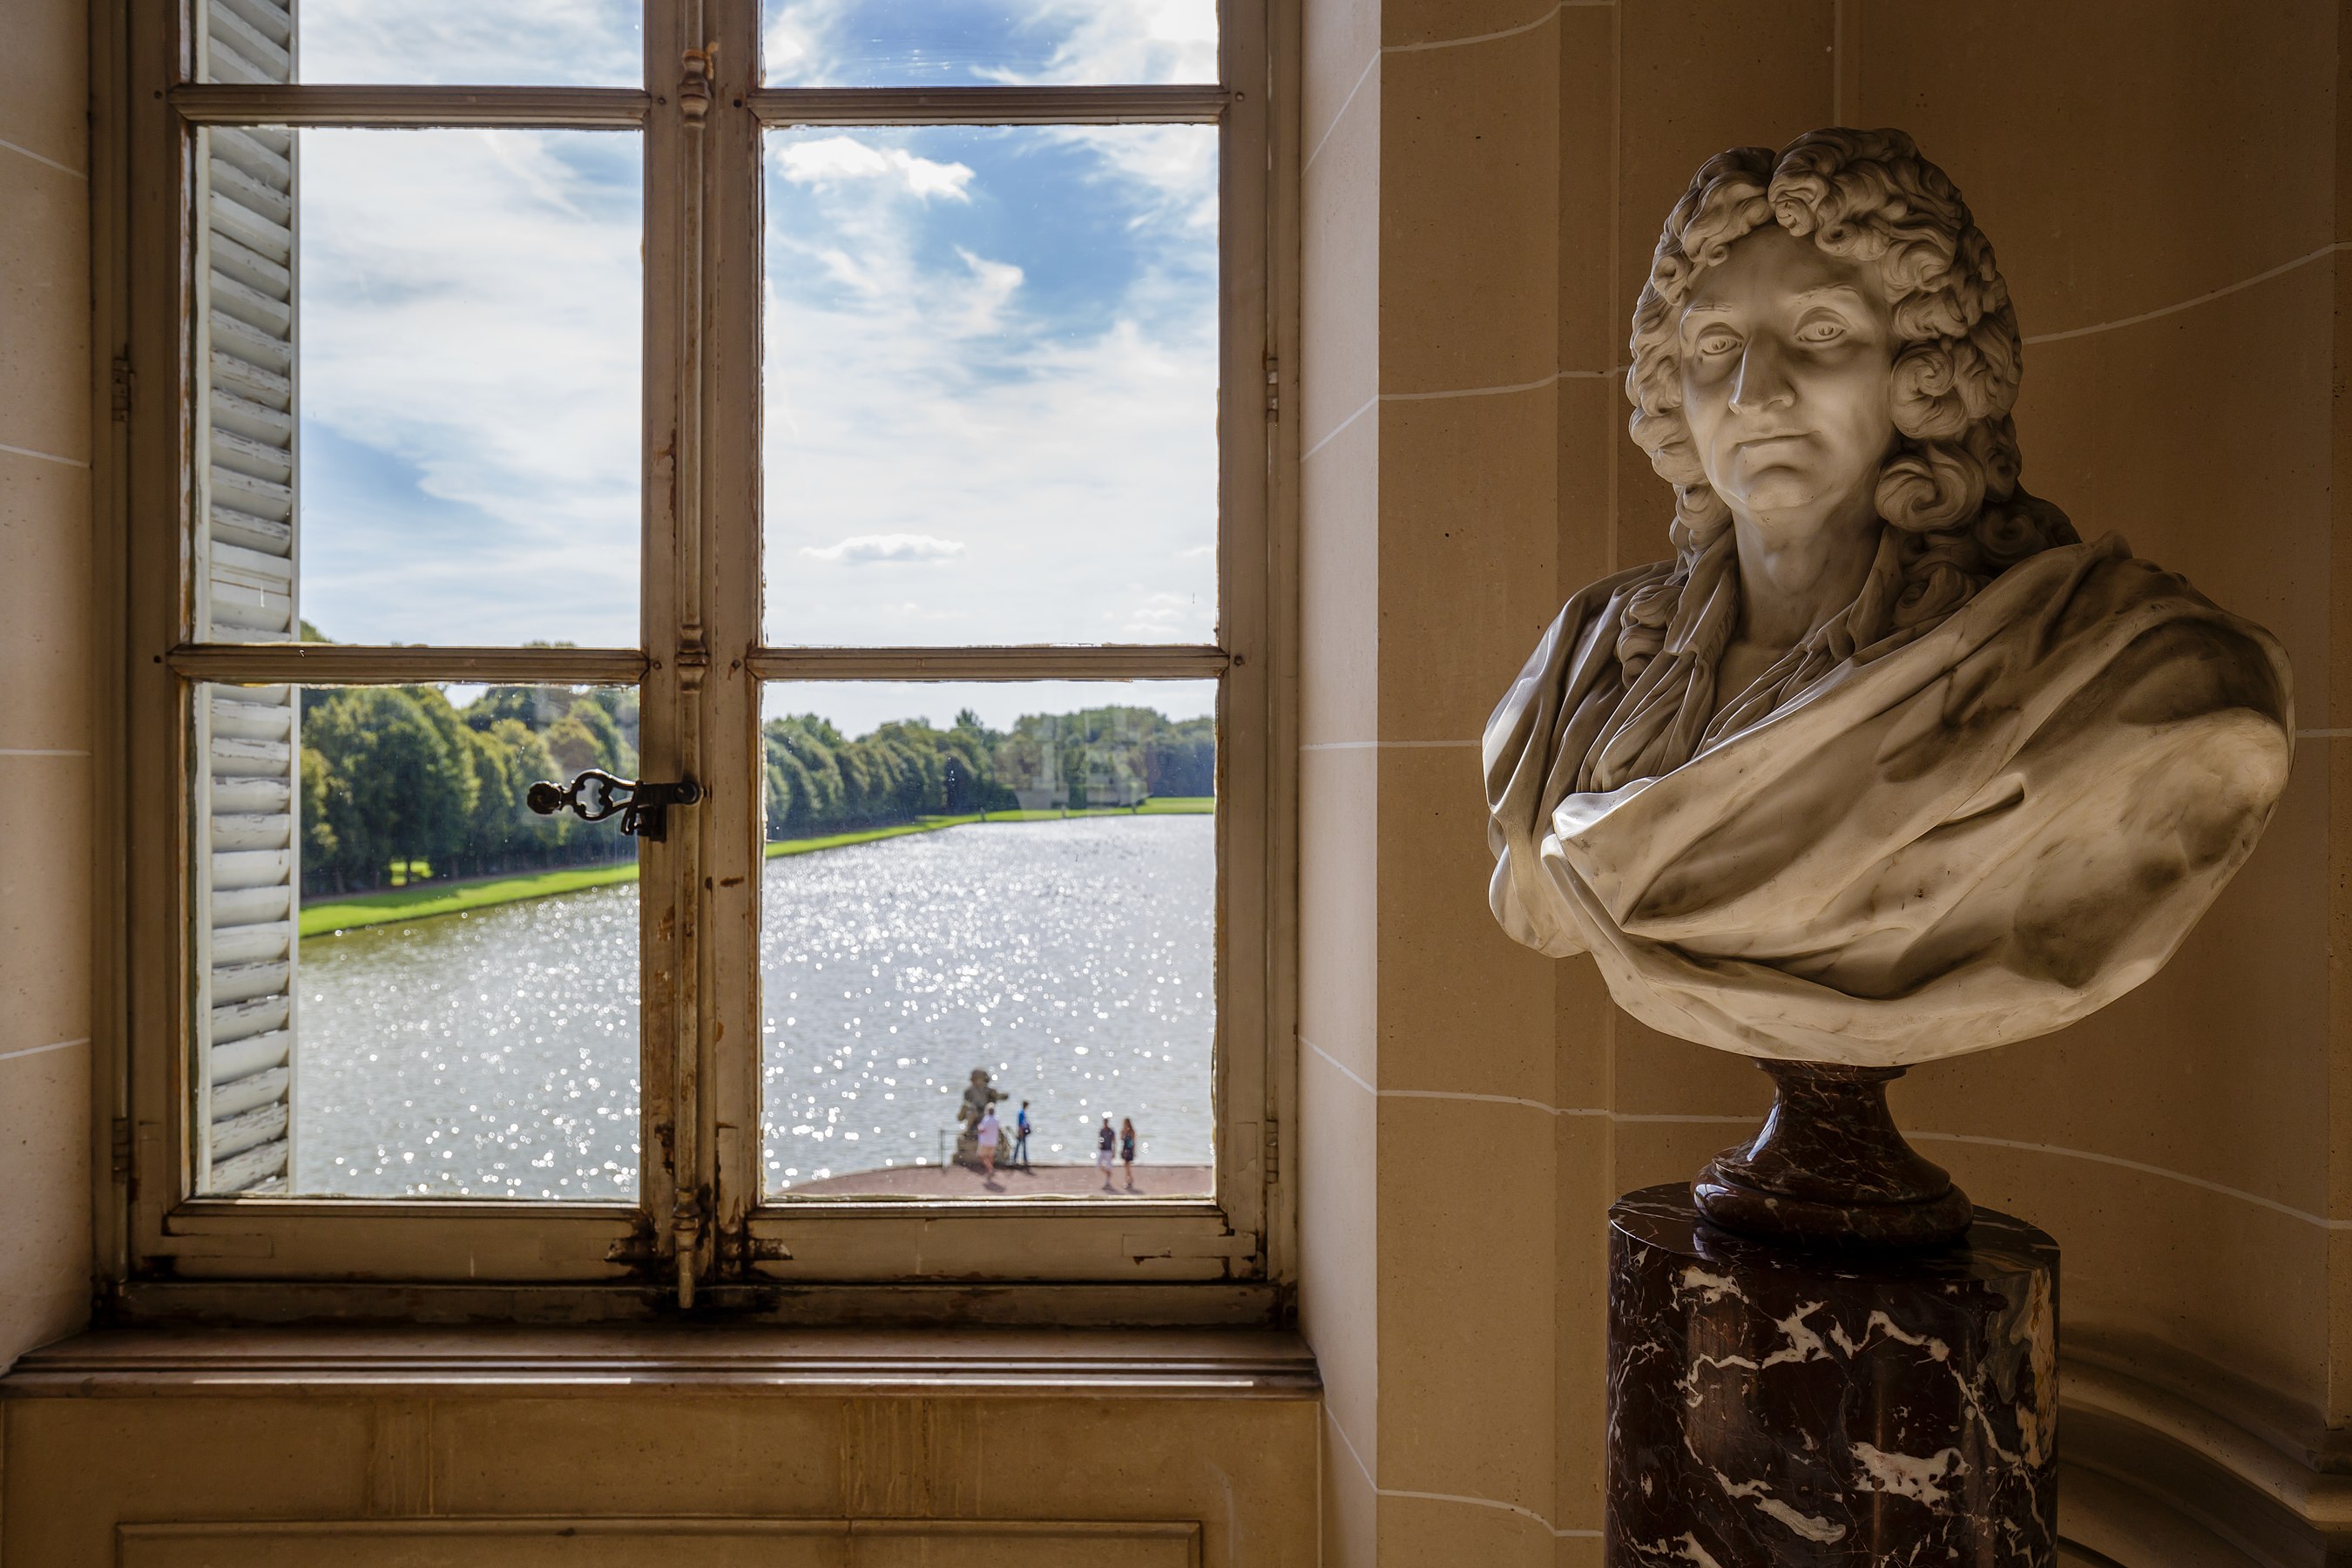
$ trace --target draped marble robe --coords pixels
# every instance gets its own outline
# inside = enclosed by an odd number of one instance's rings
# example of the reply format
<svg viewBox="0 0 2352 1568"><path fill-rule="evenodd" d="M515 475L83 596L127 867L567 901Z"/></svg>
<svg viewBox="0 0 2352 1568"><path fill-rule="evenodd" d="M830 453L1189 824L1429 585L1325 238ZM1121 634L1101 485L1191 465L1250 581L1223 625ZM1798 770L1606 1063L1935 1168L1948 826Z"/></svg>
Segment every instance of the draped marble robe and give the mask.
<svg viewBox="0 0 2352 1568"><path fill-rule="evenodd" d="M1619 1005L1661 1031L1751 1057L1899 1067L2053 1032L2105 1005L2156 973L2251 851L2288 777L2294 734L2287 659L2266 631L2221 610L2113 537L2044 550L2012 567L1937 623L1852 654L1753 721L1701 745L1686 763L1602 793L1577 793L1588 752L1625 693L1616 641L1627 600L1673 567L1656 563L1595 584L1569 601L1495 712L1485 732L1494 913L1513 938L1554 956L1592 952Z"/></svg>

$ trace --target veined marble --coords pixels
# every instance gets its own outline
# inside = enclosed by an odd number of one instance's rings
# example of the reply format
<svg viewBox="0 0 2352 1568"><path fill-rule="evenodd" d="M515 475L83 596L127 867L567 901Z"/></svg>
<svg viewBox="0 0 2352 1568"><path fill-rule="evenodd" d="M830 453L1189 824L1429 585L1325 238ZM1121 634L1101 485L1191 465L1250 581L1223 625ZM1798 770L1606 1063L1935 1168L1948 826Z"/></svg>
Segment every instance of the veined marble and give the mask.
<svg viewBox="0 0 2352 1568"><path fill-rule="evenodd" d="M1745 1242L1700 1223L1687 1187L1674 1184L1633 1193L1611 1209L1606 1561L1622 1568L1926 1568L1957 1563L1978 1568L2046 1568L2054 1563L2057 1248L2046 1234L1984 1208L1962 1244L1933 1251L1881 1255L1808 1253Z"/></svg>

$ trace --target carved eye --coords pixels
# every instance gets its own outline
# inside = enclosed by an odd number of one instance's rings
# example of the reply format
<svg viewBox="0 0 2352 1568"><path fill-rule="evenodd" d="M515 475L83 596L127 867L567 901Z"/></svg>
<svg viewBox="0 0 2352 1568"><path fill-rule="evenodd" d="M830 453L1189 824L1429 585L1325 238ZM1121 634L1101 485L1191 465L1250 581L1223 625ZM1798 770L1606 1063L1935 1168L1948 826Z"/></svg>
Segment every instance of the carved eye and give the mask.
<svg viewBox="0 0 2352 1568"><path fill-rule="evenodd" d="M1703 355L1713 356L1735 352L1738 346L1738 335L1726 328L1715 327L1704 330L1696 340L1696 352Z"/></svg>
<svg viewBox="0 0 2352 1568"><path fill-rule="evenodd" d="M1845 335L1847 330L1843 323L1831 317L1815 317L1801 325L1796 335L1801 342L1818 344L1831 342Z"/></svg>

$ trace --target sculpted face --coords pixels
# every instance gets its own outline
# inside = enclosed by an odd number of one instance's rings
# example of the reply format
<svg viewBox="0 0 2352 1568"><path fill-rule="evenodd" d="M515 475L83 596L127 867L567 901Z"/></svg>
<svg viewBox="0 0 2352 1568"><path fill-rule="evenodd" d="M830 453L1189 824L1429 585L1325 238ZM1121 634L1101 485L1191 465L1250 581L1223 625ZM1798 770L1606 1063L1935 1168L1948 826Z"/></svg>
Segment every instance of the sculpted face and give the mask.
<svg viewBox="0 0 2352 1568"><path fill-rule="evenodd" d="M1873 498L1877 475L1895 440L1890 379L1895 349L1887 311L1864 264L1832 256L1769 222L1732 245L1724 261L1706 270L1682 311L1678 348L1685 415L1708 482L1738 518L1767 534L1805 536L1833 521L1874 520Z"/></svg>

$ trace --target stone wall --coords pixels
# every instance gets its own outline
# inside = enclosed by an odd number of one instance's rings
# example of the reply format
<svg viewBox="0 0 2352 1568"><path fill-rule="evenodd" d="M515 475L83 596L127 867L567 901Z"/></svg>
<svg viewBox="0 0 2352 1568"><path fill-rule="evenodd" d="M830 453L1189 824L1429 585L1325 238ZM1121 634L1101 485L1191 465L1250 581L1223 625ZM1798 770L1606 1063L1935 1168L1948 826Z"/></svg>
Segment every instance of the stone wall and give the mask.
<svg viewBox="0 0 2352 1568"><path fill-rule="evenodd" d="M68 1331L86 1319L90 1291L90 668L92 429L87 5L83 0L27 0L6 8L7 46L0 48L0 797L10 803L5 852L0 852L0 1367L26 1349Z"/></svg>

